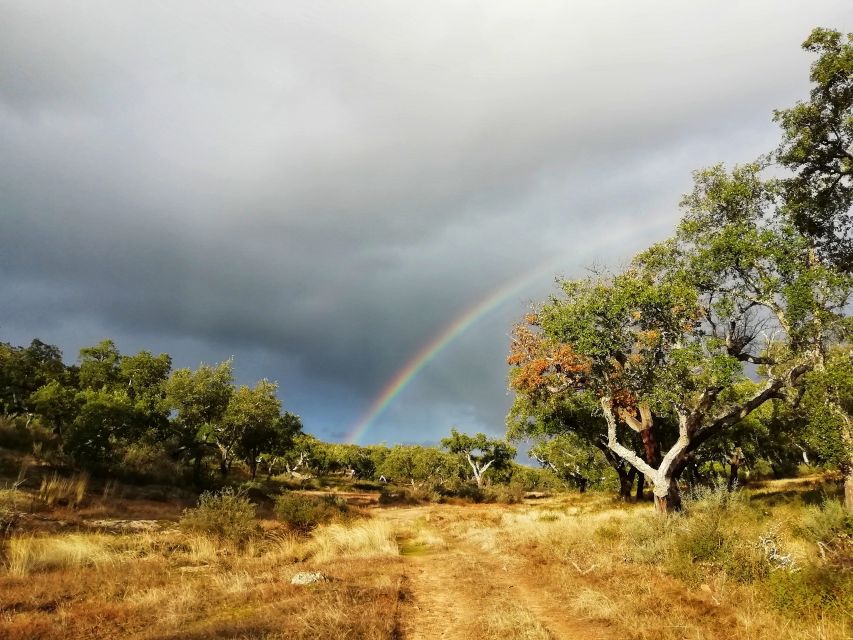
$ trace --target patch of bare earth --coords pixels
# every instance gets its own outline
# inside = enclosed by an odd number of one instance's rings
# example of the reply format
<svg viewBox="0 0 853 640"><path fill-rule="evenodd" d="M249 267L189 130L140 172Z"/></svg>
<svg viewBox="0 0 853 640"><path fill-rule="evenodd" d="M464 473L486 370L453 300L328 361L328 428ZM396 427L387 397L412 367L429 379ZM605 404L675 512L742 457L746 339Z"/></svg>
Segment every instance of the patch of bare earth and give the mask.
<svg viewBox="0 0 853 640"><path fill-rule="evenodd" d="M574 616L547 592L547 587L526 571L524 565L495 549L484 548L443 526L443 522L452 523L461 512L459 508L450 507L440 508L434 507L428 510L415 508L387 511L382 516L395 520L399 528L417 522L418 536L441 543L418 545L416 539L408 555L403 541L406 601L401 610L400 630L405 638L413 640L458 640L471 638L500 637L540 640L582 638L592 640L608 638L607 629Z"/></svg>

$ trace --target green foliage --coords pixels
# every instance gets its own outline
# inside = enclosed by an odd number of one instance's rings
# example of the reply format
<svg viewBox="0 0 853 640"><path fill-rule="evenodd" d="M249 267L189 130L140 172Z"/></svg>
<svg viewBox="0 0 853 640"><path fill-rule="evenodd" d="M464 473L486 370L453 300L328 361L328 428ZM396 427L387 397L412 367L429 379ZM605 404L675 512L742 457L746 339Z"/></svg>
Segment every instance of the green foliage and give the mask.
<svg viewBox="0 0 853 640"><path fill-rule="evenodd" d="M433 447L397 445L389 450L376 473L382 475L398 484L408 484L414 489L420 489L432 491L443 486L449 486L459 479L463 471L458 457L441 451Z"/></svg>
<svg viewBox="0 0 853 640"><path fill-rule="evenodd" d="M795 529L801 535L812 542L827 545L832 543L840 536L844 535L853 536L853 514L846 512L840 503L834 500L826 500L820 505L811 505L804 508Z"/></svg>
<svg viewBox="0 0 853 640"><path fill-rule="evenodd" d="M81 389L101 390L110 388L115 386L119 380L119 369L121 357L118 349L112 340L107 339L91 347L81 348L80 353L79 382Z"/></svg>
<svg viewBox="0 0 853 640"><path fill-rule="evenodd" d="M66 371L61 359L61 351L56 347L34 339L28 347L15 347L7 343L0 343L0 411L5 414L12 415L24 412L30 409L28 399L37 389L54 380L65 382Z"/></svg>
<svg viewBox="0 0 853 640"><path fill-rule="evenodd" d="M63 435L63 451L70 456L81 467L91 469L99 469L113 460L117 449L115 445L117 439L125 435L132 422L131 404L125 391L94 390L88 389L78 394L77 399L81 406L78 413Z"/></svg>
<svg viewBox="0 0 853 640"><path fill-rule="evenodd" d="M201 494L197 507L185 510L180 520L180 527L186 531L208 535L235 543L244 543L256 534L259 529L255 517L256 508L245 495L229 487L217 492L206 492Z"/></svg>
<svg viewBox="0 0 853 640"><path fill-rule="evenodd" d="M315 528L319 525L335 521L348 520L354 517L355 513L342 498L333 495L313 496L298 493L288 492L282 494L276 499L275 510L277 517L291 529L301 532L307 532Z"/></svg>
<svg viewBox="0 0 853 640"><path fill-rule="evenodd" d="M276 428L281 412L281 403L277 396L278 385L263 378L254 388L242 386L230 393L225 409L220 420L210 421L208 431L212 440L218 447L223 474L230 468L233 452L238 451L245 454L254 475L258 457L262 449L269 448L276 434Z"/></svg>
<svg viewBox="0 0 853 640"><path fill-rule="evenodd" d="M848 614L853 610L853 572L841 571L825 566L808 566L797 572L778 571L771 573L767 583L767 589L775 605L782 611L792 616L808 615L813 616Z"/></svg>
<svg viewBox="0 0 853 640"><path fill-rule="evenodd" d="M815 28L803 45L804 49L818 56L812 66L810 77L813 84L809 99L787 109L776 111L774 118L782 127L783 139L777 155L780 163L795 173L783 181L787 212L799 230L815 240L822 256L848 272L853 268L853 217L850 210L853 205L853 158L850 151L853 146L853 34L845 34L829 29Z"/></svg>

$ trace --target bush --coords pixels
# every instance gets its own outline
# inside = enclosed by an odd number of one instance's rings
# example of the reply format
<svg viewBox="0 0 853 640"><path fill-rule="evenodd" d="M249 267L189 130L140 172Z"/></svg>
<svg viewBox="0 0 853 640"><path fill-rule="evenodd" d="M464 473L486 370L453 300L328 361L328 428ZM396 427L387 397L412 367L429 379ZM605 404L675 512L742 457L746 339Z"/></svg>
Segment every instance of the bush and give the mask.
<svg viewBox="0 0 853 640"><path fill-rule="evenodd" d="M495 485L487 489L484 493L484 501L506 504L516 504L522 502L524 495L524 490L521 486L505 485Z"/></svg>
<svg viewBox="0 0 853 640"><path fill-rule="evenodd" d="M258 526L255 520L255 507L245 495L230 488L226 488L219 492L206 492L201 495L197 507L185 510L180 521L181 528L187 531L201 533L237 543L245 542L258 532Z"/></svg>
<svg viewBox="0 0 853 640"><path fill-rule="evenodd" d="M772 573L768 581L768 588L775 605L781 610L791 615L821 615L830 611L847 612L853 611L853 572L834 570L828 567L809 566L797 572L777 571Z"/></svg>
<svg viewBox="0 0 853 640"><path fill-rule="evenodd" d="M420 500L412 494L412 492L405 488L396 489L385 486L381 489L378 501L380 505L410 505L419 504Z"/></svg>
<svg viewBox="0 0 853 640"><path fill-rule="evenodd" d="M317 496L312 496L296 493L285 493L278 497L275 504L275 511L278 518L293 530L305 533L319 525L331 522L352 519L354 512L343 499L333 495Z"/></svg>
<svg viewBox="0 0 853 640"><path fill-rule="evenodd" d="M795 528L798 534L815 543L829 544L839 536L845 534L853 534L853 516L847 513L839 502L834 500L826 500L819 506L809 506L805 508L803 514Z"/></svg>
<svg viewBox="0 0 853 640"><path fill-rule="evenodd" d="M80 506L85 498L89 480L88 475L84 473L75 475L68 478L62 478L55 473L49 478L43 478L40 487L38 497L46 506L51 507L55 505L67 505L76 508Z"/></svg>

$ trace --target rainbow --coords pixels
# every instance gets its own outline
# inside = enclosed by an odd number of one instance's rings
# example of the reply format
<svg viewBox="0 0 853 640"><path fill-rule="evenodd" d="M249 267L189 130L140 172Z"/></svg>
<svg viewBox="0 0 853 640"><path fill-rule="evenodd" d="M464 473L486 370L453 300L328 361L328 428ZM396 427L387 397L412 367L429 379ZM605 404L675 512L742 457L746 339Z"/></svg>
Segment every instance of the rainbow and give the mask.
<svg viewBox="0 0 853 640"><path fill-rule="evenodd" d="M412 381L416 375L450 343L474 324L510 298L520 292L535 280L549 274L553 275L553 271L564 259L564 255L551 259L505 284L492 292L466 310L422 348L397 372L371 404L365 413L351 429L346 436L346 442L353 444L359 442L374 421Z"/></svg>

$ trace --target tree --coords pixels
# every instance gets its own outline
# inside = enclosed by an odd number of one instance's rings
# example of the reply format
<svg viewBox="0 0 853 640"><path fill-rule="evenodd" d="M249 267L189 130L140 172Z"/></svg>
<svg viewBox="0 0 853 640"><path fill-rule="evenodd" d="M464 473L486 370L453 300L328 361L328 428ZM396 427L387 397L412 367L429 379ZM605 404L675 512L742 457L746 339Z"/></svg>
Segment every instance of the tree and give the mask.
<svg viewBox="0 0 853 640"><path fill-rule="evenodd" d="M808 374L806 378L803 395L796 409L805 420L804 440L817 454L823 462L837 466L842 474L844 485L844 507L853 512L853 347L848 344L833 350L829 355L824 366Z"/></svg>
<svg viewBox="0 0 853 640"><path fill-rule="evenodd" d="M77 416L81 402L77 399L77 390L65 386L55 379L37 389L30 397L29 403L35 413L41 416L50 426L56 435L62 437Z"/></svg>
<svg viewBox="0 0 853 640"><path fill-rule="evenodd" d="M673 239L658 244L638 256L623 273L596 273L584 279L562 281L563 297L544 304L527 325L562 347L560 358L551 361L518 363L513 379L538 376L545 391L554 394L594 393L606 422L608 448L653 481L656 506L661 512L681 508L677 479L697 449L773 398L787 398L787 390L801 385L805 374L820 364L826 342L844 328L843 310L850 294L850 278L815 259L812 243L779 212L777 186L760 178L761 164L738 167L729 175L720 165L695 174L695 188L682 202L685 214ZM620 423L637 432L654 431L657 420L668 415L678 422L678 437L655 465L646 461L620 439ZM746 364L758 366L762 382L747 398L736 394L737 386L747 378Z"/></svg>
<svg viewBox="0 0 853 640"><path fill-rule="evenodd" d="M116 449L116 441L129 431L129 423L133 420L131 403L125 391L103 389L99 390L87 389L77 394L76 399L80 406L78 413L63 435L62 443L63 451L72 457L77 464L87 469L100 469L113 459Z"/></svg>
<svg viewBox="0 0 853 640"><path fill-rule="evenodd" d="M549 369L559 369L561 374L577 365L566 359L565 345L560 345L525 323L514 327L511 352L507 362L513 366L510 377L510 387L517 393L507 420L507 436L511 441L529 437L538 440L566 435L559 442L572 445L573 451L562 454L588 456L592 449L596 450L617 475L620 499L627 501L631 498L633 483L637 479L637 496L642 497L645 476L638 475L636 469L607 447L606 423L600 411L598 400L593 393L580 391L570 394L559 393ZM651 451L658 456L657 445L647 431L645 441L651 444ZM536 315L527 315L527 323L536 323ZM642 455L643 450L634 439L634 450ZM660 423L658 429L663 429L666 423Z"/></svg>
<svg viewBox="0 0 853 640"><path fill-rule="evenodd" d="M233 390L233 376L231 359L214 366L202 364L195 372L187 368L175 370L168 379L165 386L167 404L174 413L174 417L169 421L169 430L177 438L179 449L184 457L193 461L193 477L196 484L200 484L203 457L212 445L212 433L219 425L228 407Z"/></svg>
<svg viewBox="0 0 853 640"><path fill-rule="evenodd" d="M552 437L540 438L530 450L529 455L538 461L542 466L551 470L559 479L576 487L582 493L591 487L603 482L609 466L601 452L595 448L590 446L574 433L568 432Z"/></svg>
<svg viewBox="0 0 853 640"><path fill-rule="evenodd" d="M120 352L112 340L107 339L91 347L85 347L80 350L79 383L81 389L87 389L100 390L106 388L112 388L118 384L120 379L119 369L121 358Z"/></svg>
<svg viewBox="0 0 853 640"><path fill-rule="evenodd" d="M272 432L281 412L281 403L277 396L278 385L263 378L253 388L243 385L230 394L226 408L220 420L210 422L208 432L219 453L221 475L226 476L232 463L234 454L241 446L250 443L249 448L254 449L272 436Z"/></svg>
<svg viewBox="0 0 853 640"><path fill-rule="evenodd" d="M286 412L269 424L259 421L245 431L238 445L239 451L248 465L253 479L256 477L258 464L266 460L270 475L275 465L273 458L277 460L284 456L294 446L294 438L301 433L302 427L300 418L293 414Z"/></svg>
<svg viewBox="0 0 853 640"><path fill-rule="evenodd" d="M787 210L798 230L813 240L823 259L848 272L853 270L853 156L853 34L844 35L837 31L817 27L803 44L803 49L819 55L811 69L810 79L814 84L808 101L800 102L788 109L775 111L774 119L782 125L783 140L778 152L778 159L781 165L793 171L794 175L783 181Z"/></svg>
<svg viewBox="0 0 853 640"><path fill-rule="evenodd" d="M381 475L398 482L408 483L414 490L432 490L447 485L452 480L458 477L460 468L456 456L450 455L436 448L417 445L406 446L398 445L389 450L377 472Z"/></svg>
<svg viewBox="0 0 853 640"><path fill-rule="evenodd" d="M44 385L54 380L65 383L66 369L62 361L62 352L56 347L45 343L38 339L33 339L28 347L16 347L6 343L0 343L0 409L6 416L29 412L31 408L28 402L34 392Z"/></svg>
<svg viewBox="0 0 853 640"><path fill-rule="evenodd" d="M472 471L474 479L478 487L483 487L485 473L491 468L494 472L508 467L516 452L515 448L502 440L488 438L484 433L477 433L474 437L461 433L452 427L450 437L441 440L441 445L451 453L462 457L466 460Z"/></svg>
<svg viewBox="0 0 853 640"><path fill-rule="evenodd" d="M144 350L134 355L120 357L118 374L119 383L126 391L133 408L136 435L151 434L165 431L168 423L169 407L166 398L165 388L171 369L171 357L164 352L156 356Z"/></svg>

